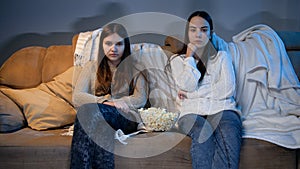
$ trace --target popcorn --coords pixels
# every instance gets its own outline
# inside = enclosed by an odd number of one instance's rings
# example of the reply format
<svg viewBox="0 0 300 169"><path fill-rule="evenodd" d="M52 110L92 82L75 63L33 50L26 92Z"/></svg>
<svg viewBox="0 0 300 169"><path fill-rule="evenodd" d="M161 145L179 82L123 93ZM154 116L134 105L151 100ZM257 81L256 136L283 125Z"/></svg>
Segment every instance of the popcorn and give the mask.
<svg viewBox="0 0 300 169"><path fill-rule="evenodd" d="M147 129L147 130L156 131L166 131L172 128L176 122L179 114L177 113L172 112L168 112L166 109L160 108L151 107L151 108L146 109L140 108L142 109L138 109L138 111Z"/></svg>

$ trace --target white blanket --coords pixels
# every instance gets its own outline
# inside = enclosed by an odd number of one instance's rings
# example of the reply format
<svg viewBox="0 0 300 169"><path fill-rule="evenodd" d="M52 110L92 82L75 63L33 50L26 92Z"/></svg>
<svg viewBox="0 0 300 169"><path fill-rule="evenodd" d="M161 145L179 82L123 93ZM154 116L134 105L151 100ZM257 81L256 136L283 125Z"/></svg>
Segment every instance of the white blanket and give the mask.
<svg viewBox="0 0 300 169"><path fill-rule="evenodd" d="M233 41L227 44L232 55L234 67L236 72L237 86L237 91L236 96L237 102L242 111L243 115L244 138L255 138L271 142L287 148L300 148L300 84L288 56L283 43L275 31L265 25L255 25L233 37Z"/></svg>
<svg viewBox="0 0 300 169"><path fill-rule="evenodd" d="M102 30L102 28L100 28L93 31L81 32L78 37L74 54L74 66L82 66L87 62L93 60L97 60L99 45L100 37Z"/></svg>

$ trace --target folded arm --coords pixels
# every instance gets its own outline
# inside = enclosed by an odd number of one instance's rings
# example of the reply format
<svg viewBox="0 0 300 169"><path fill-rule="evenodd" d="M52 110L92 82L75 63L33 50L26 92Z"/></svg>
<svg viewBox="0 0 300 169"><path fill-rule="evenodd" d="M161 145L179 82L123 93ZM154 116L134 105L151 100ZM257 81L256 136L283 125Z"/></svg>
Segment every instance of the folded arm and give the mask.
<svg viewBox="0 0 300 169"><path fill-rule="evenodd" d="M214 72L214 75L211 75L211 80L210 85L205 85L201 86L194 92L188 92L187 94L187 98L208 98L221 100L230 98L234 96L236 87L236 81L233 66L231 61L228 55L220 55L220 65L216 65L216 66L220 66L220 68L214 68L218 71Z"/></svg>
<svg viewBox="0 0 300 169"><path fill-rule="evenodd" d="M199 70L198 70L196 66L196 62L194 58L192 57L188 57L183 59L181 56L174 56L171 61L172 75L174 78L178 88L181 90L189 92L191 92L197 89L198 87L198 82L201 76L201 74Z"/></svg>

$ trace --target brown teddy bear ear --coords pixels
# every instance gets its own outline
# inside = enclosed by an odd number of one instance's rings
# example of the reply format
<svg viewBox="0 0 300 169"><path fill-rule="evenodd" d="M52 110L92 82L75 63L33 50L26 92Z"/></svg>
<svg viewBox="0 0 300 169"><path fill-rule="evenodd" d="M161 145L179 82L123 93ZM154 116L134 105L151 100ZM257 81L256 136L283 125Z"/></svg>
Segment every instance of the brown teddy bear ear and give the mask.
<svg viewBox="0 0 300 169"><path fill-rule="evenodd" d="M164 43L164 47L163 45L162 48L168 56L171 55L175 54L181 51L184 45L183 41L182 41L176 36L167 36Z"/></svg>

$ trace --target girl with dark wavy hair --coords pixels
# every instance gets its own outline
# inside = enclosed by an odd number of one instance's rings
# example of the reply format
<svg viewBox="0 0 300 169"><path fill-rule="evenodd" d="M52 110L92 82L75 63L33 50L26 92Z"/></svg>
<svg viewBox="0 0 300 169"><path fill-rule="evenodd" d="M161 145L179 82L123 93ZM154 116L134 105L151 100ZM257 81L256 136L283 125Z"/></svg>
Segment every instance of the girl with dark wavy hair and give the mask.
<svg viewBox="0 0 300 169"><path fill-rule="evenodd" d="M187 21L185 33L185 44L183 50L171 57L169 61L169 65L173 79L174 79L178 93L177 100L178 109L180 110L180 116L178 122L179 130L192 138L192 144L190 149L192 160L192 165L194 169L238 169L239 163L239 158L241 143L242 125L240 117L240 111L236 106L234 95L235 91L235 76L233 67L230 56L228 53L217 46L214 46L212 42L214 37L212 20L208 13L204 11L196 11L190 15Z"/></svg>

